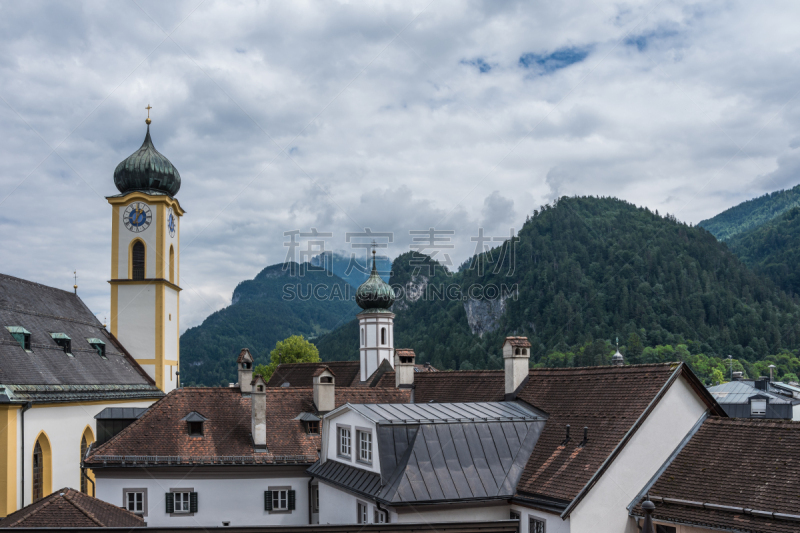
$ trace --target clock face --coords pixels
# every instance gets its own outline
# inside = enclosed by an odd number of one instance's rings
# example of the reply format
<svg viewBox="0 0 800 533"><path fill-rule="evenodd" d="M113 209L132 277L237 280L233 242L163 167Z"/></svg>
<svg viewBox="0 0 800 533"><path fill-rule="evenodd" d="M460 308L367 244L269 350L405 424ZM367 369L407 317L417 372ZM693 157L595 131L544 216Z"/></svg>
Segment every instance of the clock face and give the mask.
<svg viewBox="0 0 800 533"><path fill-rule="evenodd" d="M141 232L148 228L152 220L152 214L148 205L140 202L135 202L127 207L124 212L123 217L124 223L127 229L136 233Z"/></svg>
<svg viewBox="0 0 800 533"><path fill-rule="evenodd" d="M172 208L169 207L167 221L168 219L168 228L170 237L174 237L176 229L176 220Z"/></svg>

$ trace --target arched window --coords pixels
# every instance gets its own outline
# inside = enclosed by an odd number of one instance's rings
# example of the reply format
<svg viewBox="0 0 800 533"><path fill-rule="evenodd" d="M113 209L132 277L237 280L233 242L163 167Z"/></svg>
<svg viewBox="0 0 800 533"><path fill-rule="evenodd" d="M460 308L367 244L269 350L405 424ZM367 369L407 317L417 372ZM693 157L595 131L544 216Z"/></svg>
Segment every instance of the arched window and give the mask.
<svg viewBox="0 0 800 533"><path fill-rule="evenodd" d="M44 432L40 432L36 440L31 460L32 472L31 494L32 502L38 501L52 492L52 449L48 437Z"/></svg>
<svg viewBox="0 0 800 533"><path fill-rule="evenodd" d="M361 346L363 347L365 344L365 333L364 328L361 328Z"/></svg>
<svg viewBox="0 0 800 533"><path fill-rule="evenodd" d="M88 443L84 434L81 439L80 456L80 461L82 462L86 454L88 447ZM85 476L81 474L80 479L80 491L86 494L89 494L88 489L88 484Z"/></svg>
<svg viewBox="0 0 800 533"><path fill-rule="evenodd" d="M381 344L384 345L386 344L386 328L384 327L382 328L381 329Z"/></svg>
<svg viewBox="0 0 800 533"><path fill-rule="evenodd" d="M515 355L520 355L520 348L516 348L515 351Z"/></svg>
<svg viewBox="0 0 800 533"><path fill-rule="evenodd" d="M132 247L132 280L141 280L145 279L145 248L143 243L137 240Z"/></svg>
<svg viewBox="0 0 800 533"><path fill-rule="evenodd" d="M175 283L175 255L173 246L171 244L169 252L169 279L170 283Z"/></svg>
<svg viewBox="0 0 800 533"><path fill-rule="evenodd" d="M42 449L38 439L34 448L32 465L33 469L32 490L32 500L35 502L43 498L44 480L44 467L43 462L44 462Z"/></svg>

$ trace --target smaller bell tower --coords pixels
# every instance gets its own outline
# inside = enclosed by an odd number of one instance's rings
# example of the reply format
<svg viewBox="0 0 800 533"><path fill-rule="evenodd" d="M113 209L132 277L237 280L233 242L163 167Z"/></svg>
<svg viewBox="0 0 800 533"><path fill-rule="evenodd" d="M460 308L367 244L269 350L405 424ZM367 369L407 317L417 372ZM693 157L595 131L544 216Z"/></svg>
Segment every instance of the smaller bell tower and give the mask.
<svg viewBox="0 0 800 533"><path fill-rule="evenodd" d="M138 150L119 164L114 173L114 182L121 194L106 197L112 208L111 294L110 330L152 378L158 388L167 393L176 387L179 367L180 221L184 212L175 196L180 188L180 175L170 161L155 149L150 134L149 105L148 107L147 130L143 144Z"/></svg>
<svg viewBox="0 0 800 533"><path fill-rule="evenodd" d="M356 302L363 310L357 315L359 320L361 381L366 381L377 369L383 360L387 360L394 368L394 351L393 320L395 316L389 309L395 301L394 290L378 275L376 266L375 249L373 249L373 263L370 277L356 291Z"/></svg>

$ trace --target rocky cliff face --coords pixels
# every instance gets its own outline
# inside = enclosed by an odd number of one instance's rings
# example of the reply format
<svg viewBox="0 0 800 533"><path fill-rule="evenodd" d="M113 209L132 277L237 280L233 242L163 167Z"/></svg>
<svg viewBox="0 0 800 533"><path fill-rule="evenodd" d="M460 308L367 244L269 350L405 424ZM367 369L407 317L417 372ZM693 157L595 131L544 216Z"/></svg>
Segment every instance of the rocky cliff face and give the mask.
<svg viewBox="0 0 800 533"><path fill-rule="evenodd" d="M410 303L413 303L420 299L425 293L429 283L429 277L421 275L413 276L411 279L402 285L402 294L397 295L398 297L393 307L393 311L395 312L404 310L408 308Z"/></svg>
<svg viewBox="0 0 800 533"><path fill-rule="evenodd" d="M505 310L506 306L505 302L510 296L494 299L468 299L464 301L464 308L466 313L469 326L473 334L477 334L481 337L486 333L496 330L499 324L499 320Z"/></svg>

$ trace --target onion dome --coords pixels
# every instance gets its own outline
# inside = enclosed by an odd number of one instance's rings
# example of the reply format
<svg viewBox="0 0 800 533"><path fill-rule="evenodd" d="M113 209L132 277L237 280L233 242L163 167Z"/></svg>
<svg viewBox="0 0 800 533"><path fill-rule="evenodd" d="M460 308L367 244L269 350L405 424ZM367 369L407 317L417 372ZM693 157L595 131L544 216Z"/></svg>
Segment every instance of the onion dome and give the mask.
<svg viewBox="0 0 800 533"><path fill-rule="evenodd" d="M387 310L391 307L395 299L394 291L379 275L376 267L375 250L373 250L373 262L371 274L367 280L357 289L356 296L356 304L366 311L375 311L379 312Z"/></svg>
<svg viewBox="0 0 800 533"><path fill-rule="evenodd" d="M624 358L622 354L620 352L618 346L616 352L612 357L612 359L611 364L615 366L624 366Z"/></svg>
<svg viewBox="0 0 800 533"><path fill-rule="evenodd" d="M114 182L119 191L123 194L132 191L143 191L148 192L155 191L175 196L180 189L181 179L178 171L167 158L156 150L151 140L148 118L146 136L141 147L117 166L114 172Z"/></svg>

